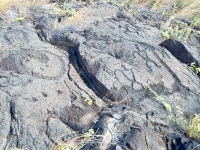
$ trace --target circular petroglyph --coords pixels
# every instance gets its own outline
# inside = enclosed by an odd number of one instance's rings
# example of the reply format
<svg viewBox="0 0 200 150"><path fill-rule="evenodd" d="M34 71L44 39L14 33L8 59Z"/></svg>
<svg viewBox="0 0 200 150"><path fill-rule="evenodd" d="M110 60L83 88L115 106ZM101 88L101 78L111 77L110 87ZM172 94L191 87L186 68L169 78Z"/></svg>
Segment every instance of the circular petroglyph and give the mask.
<svg viewBox="0 0 200 150"><path fill-rule="evenodd" d="M20 70L24 73L38 78L49 79L57 79L61 77L65 72L65 64L62 58L59 56L50 52L43 50L23 50L23 52L20 56L19 58L20 61L18 65Z"/></svg>
<svg viewBox="0 0 200 150"><path fill-rule="evenodd" d="M27 37L27 33L26 33L22 31L16 30L11 30L13 29L9 30L10 31L6 32L4 37L7 42L11 45L14 46L18 46L16 47L21 46L22 46L29 42Z"/></svg>

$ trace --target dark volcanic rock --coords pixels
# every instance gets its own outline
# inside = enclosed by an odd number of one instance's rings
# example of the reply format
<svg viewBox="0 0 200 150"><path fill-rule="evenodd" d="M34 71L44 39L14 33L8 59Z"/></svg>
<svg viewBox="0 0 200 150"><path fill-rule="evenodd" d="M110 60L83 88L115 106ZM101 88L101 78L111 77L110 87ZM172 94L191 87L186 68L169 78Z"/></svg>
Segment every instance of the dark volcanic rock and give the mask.
<svg viewBox="0 0 200 150"><path fill-rule="evenodd" d="M185 131L177 129L170 124L169 115L175 115L178 106L187 115L192 115L199 112L200 79L190 70L186 64L193 60L198 62L198 58L186 49L183 44L177 41L170 40L163 42L160 47L161 37L160 32L156 27L154 14L144 14L133 16L123 12L119 12L118 8L110 3L80 8L82 12L81 17L71 20L69 16L56 30L52 30L54 17L37 16L34 22L34 26L27 24L20 25L15 23L8 26L2 25L0 35L0 139L0 149L6 150L13 147L35 150L49 150L61 142L69 140L79 135L73 131L85 132L92 127L101 138L97 142L85 144L81 149L102 150L111 149L140 150L163 150L168 149L172 150L179 149L190 150L199 143L185 136ZM160 101L145 86L148 85L171 106L171 112L167 111ZM88 105L86 101L87 97L93 101L93 105ZM184 49L183 54L187 53L187 57L179 54L180 48ZM147 22L140 22L146 18Z"/></svg>
<svg viewBox="0 0 200 150"><path fill-rule="evenodd" d="M155 149L166 149L165 144L165 143L159 136L154 133L153 132L151 125L146 121L146 117L134 111L132 111L130 107L114 105L110 106L112 107L103 110L101 116L99 120L94 127L98 132L96 133L104 136L102 141L100 144L100 149L105 149L110 146L111 143L114 144L122 149L136 149L140 150Z"/></svg>
<svg viewBox="0 0 200 150"><path fill-rule="evenodd" d="M200 54L198 49L195 49L193 46L192 48L188 47L180 42L174 39L170 39L166 40L159 45L162 46L169 50L172 54L174 56L178 59L183 63L190 65L193 61L198 67L200 64Z"/></svg>
<svg viewBox="0 0 200 150"><path fill-rule="evenodd" d="M103 101L96 97L92 90L87 87L82 80L71 64L69 64L68 54L64 50L58 49L47 43L41 42L34 30L33 27L27 26L12 26L12 30L1 29L1 68L0 75L1 79L0 86L1 84L0 118L1 120L0 149L6 149L10 147L14 147L32 149L48 150L52 148L57 138L64 134L72 132L72 129L86 129L90 128L99 110L105 105ZM97 111L87 105L82 97L83 94L96 100ZM15 33L24 33L19 42L19 35ZM9 34L9 41L5 37ZM82 128L77 128L78 125Z"/></svg>

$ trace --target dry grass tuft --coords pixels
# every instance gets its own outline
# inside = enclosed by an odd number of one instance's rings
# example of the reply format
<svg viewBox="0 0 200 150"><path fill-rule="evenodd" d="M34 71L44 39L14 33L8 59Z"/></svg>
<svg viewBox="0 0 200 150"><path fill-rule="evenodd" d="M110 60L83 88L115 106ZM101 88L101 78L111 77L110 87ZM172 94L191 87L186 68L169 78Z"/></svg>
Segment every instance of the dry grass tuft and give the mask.
<svg viewBox="0 0 200 150"><path fill-rule="evenodd" d="M29 7L34 7L32 6L36 7L40 6L48 2L48 0L0 0L0 13L4 13L13 6L21 8L19 7L23 7L24 9L24 7L28 8Z"/></svg>
<svg viewBox="0 0 200 150"><path fill-rule="evenodd" d="M176 14L175 12L174 17L179 17L190 18L198 14L200 14L200 0L123 0L123 2L119 4L125 7L128 5L132 4L136 4L139 7L143 7L150 6L153 10L156 9L156 10L161 9L167 6L172 6L172 10L171 10L172 12L175 6L176 10ZM115 3L117 3L116 0L108 0L106 1L111 1Z"/></svg>
<svg viewBox="0 0 200 150"><path fill-rule="evenodd" d="M59 143L58 145L52 148L52 150L80 150L85 144L90 143L98 143L102 140L99 140L104 136L100 135L94 135L96 134L93 129L89 129L88 132L84 133L83 135L77 136L72 139L68 141ZM64 135L60 137L56 140L57 141L64 136Z"/></svg>
<svg viewBox="0 0 200 150"><path fill-rule="evenodd" d="M19 5L21 2L21 0L0 0L0 12L3 13L11 7L15 5Z"/></svg>
<svg viewBox="0 0 200 150"><path fill-rule="evenodd" d="M180 8L178 12L177 13L178 16L181 16L189 18L189 17L193 17L195 15L200 14L200 1L198 0L178 0L178 1L180 4Z"/></svg>
<svg viewBox="0 0 200 150"><path fill-rule="evenodd" d="M95 20L104 18L108 18L114 16L116 16L116 12L111 9L108 7L104 8L100 8L96 9L97 8L93 8L87 7L89 8L82 8L73 15L69 17L68 17L60 23L62 24L60 25L64 25L66 23L74 24L80 26L87 26L87 25Z"/></svg>
<svg viewBox="0 0 200 150"><path fill-rule="evenodd" d="M199 141L200 139L200 114L196 114L193 116L189 116L185 115L181 108L178 105L176 108L176 114L174 115L169 116L171 121L172 121L173 124L180 126L183 130L187 132L188 136L195 139Z"/></svg>
<svg viewBox="0 0 200 150"><path fill-rule="evenodd" d="M48 0L30 0L27 2L27 6L31 7L30 6L38 7L47 3L48 3Z"/></svg>
<svg viewBox="0 0 200 150"><path fill-rule="evenodd" d="M200 0L126 0L126 4L127 3L132 4L134 3L138 4L139 7L151 6L151 8L156 9L161 9L167 6L171 5L173 8L173 6L177 7L176 15L177 17L180 16L184 17L189 18L193 17L195 15L200 14ZM109 0L114 2L116 1L114 0ZM123 1L124 3L125 1L125 0Z"/></svg>
<svg viewBox="0 0 200 150"><path fill-rule="evenodd" d="M200 139L200 114L195 114L195 116L190 118L186 126L187 127L185 127L188 132L189 137L194 137L196 139Z"/></svg>

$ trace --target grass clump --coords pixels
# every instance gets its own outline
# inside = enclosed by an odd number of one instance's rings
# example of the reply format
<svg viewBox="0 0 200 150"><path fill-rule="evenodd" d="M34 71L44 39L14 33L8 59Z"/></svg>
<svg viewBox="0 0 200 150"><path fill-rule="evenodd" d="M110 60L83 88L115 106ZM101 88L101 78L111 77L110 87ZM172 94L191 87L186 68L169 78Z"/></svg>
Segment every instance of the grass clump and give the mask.
<svg viewBox="0 0 200 150"><path fill-rule="evenodd" d="M185 128L188 132L189 137L193 137L197 139L200 139L200 114L195 114L194 116L190 117L190 118L187 123L185 127Z"/></svg>
<svg viewBox="0 0 200 150"><path fill-rule="evenodd" d="M13 18L12 21L17 22L21 22L25 20L27 20L23 17L19 17L17 18Z"/></svg>
<svg viewBox="0 0 200 150"><path fill-rule="evenodd" d="M197 38L199 37L199 31L194 28L198 27L200 24L200 10L199 12L200 5L200 1L198 0L176 0L172 6L172 9L167 11L163 13L165 15L170 18L165 23L160 26L162 38L167 39L171 37L176 38L180 40L182 40L186 43L191 33L194 33ZM178 17L182 17L186 19L190 19L191 21L190 23L186 23L178 20L174 18L180 18Z"/></svg>
<svg viewBox="0 0 200 150"><path fill-rule="evenodd" d="M196 67L195 62L194 62L190 64L190 69L196 72L197 75L200 71L200 67Z"/></svg>
<svg viewBox="0 0 200 150"><path fill-rule="evenodd" d="M162 23L160 27L162 37L164 38L162 39L167 39L171 37L181 40L182 40L186 43L192 33L196 36L196 38L200 37L200 32L196 27L200 26L200 15L196 15L194 16L193 16L190 22L191 23L186 23L182 21L175 19L174 18L173 23L166 22L167 23ZM171 20L169 21L171 22Z"/></svg>
<svg viewBox="0 0 200 150"><path fill-rule="evenodd" d="M173 124L175 124L179 126L186 132L188 136L195 139L200 140L200 114L196 114L193 116L186 117L182 111L180 107L177 107L176 115L172 116L170 116L170 118Z"/></svg>
<svg viewBox="0 0 200 150"><path fill-rule="evenodd" d="M152 4L152 8L150 9L157 9L159 4L161 1L162 0L155 0Z"/></svg>
<svg viewBox="0 0 200 150"><path fill-rule="evenodd" d="M82 147L88 143L95 143L99 142L99 139L98 138L103 136L94 135L97 134L94 131L94 129L90 129L85 133L72 139L71 140L60 143L51 150L78 150L82 148Z"/></svg>
<svg viewBox="0 0 200 150"><path fill-rule="evenodd" d="M186 23L176 20L175 21L175 22L172 26L171 23L168 27L168 24L162 23L164 24L161 24L160 28L162 37L165 39L168 39L172 37L177 39L182 40L185 42L187 42L188 39L192 32L193 31L194 33L194 29Z"/></svg>
<svg viewBox="0 0 200 150"><path fill-rule="evenodd" d="M66 0L62 3L58 4L54 3L55 9L57 15L62 15L67 13L68 15L74 17L77 13L76 9L70 8L69 9L68 2L69 4L68 0Z"/></svg>
<svg viewBox="0 0 200 150"><path fill-rule="evenodd" d="M166 102L165 102L163 98L156 93L150 86L146 84L146 86L151 93L155 96L158 101L160 101L167 111L171 113L170 114L169 117L173 124L175 124L179 126L186 132L188 136L195 139L200 140L200 114L196 114L193 116L186 117L184 113L183 112L180 107L176 107L176 109L175 116L172 112L171 106Z"/></svg>

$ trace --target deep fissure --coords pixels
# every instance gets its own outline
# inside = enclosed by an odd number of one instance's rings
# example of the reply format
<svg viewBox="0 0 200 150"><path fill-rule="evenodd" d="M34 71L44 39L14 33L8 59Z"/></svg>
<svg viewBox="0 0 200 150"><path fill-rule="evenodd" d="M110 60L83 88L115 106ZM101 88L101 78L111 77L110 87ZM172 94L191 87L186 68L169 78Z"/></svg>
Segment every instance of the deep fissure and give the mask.
<svg viewBox="0 0 200 150"><path fill-rule="evenodd" d="M81 60L81 57L78 51L78 47L74 48L70 48L68 52L69 52L69 60L72 65L73 65L76 70L81 76L83 80L88 87L93 90L95 94L101 98L103 98L106 94L108 90L107 89L98 79L88 72L84 64ZM98 86L94 85L97 84Z"/></svg>

